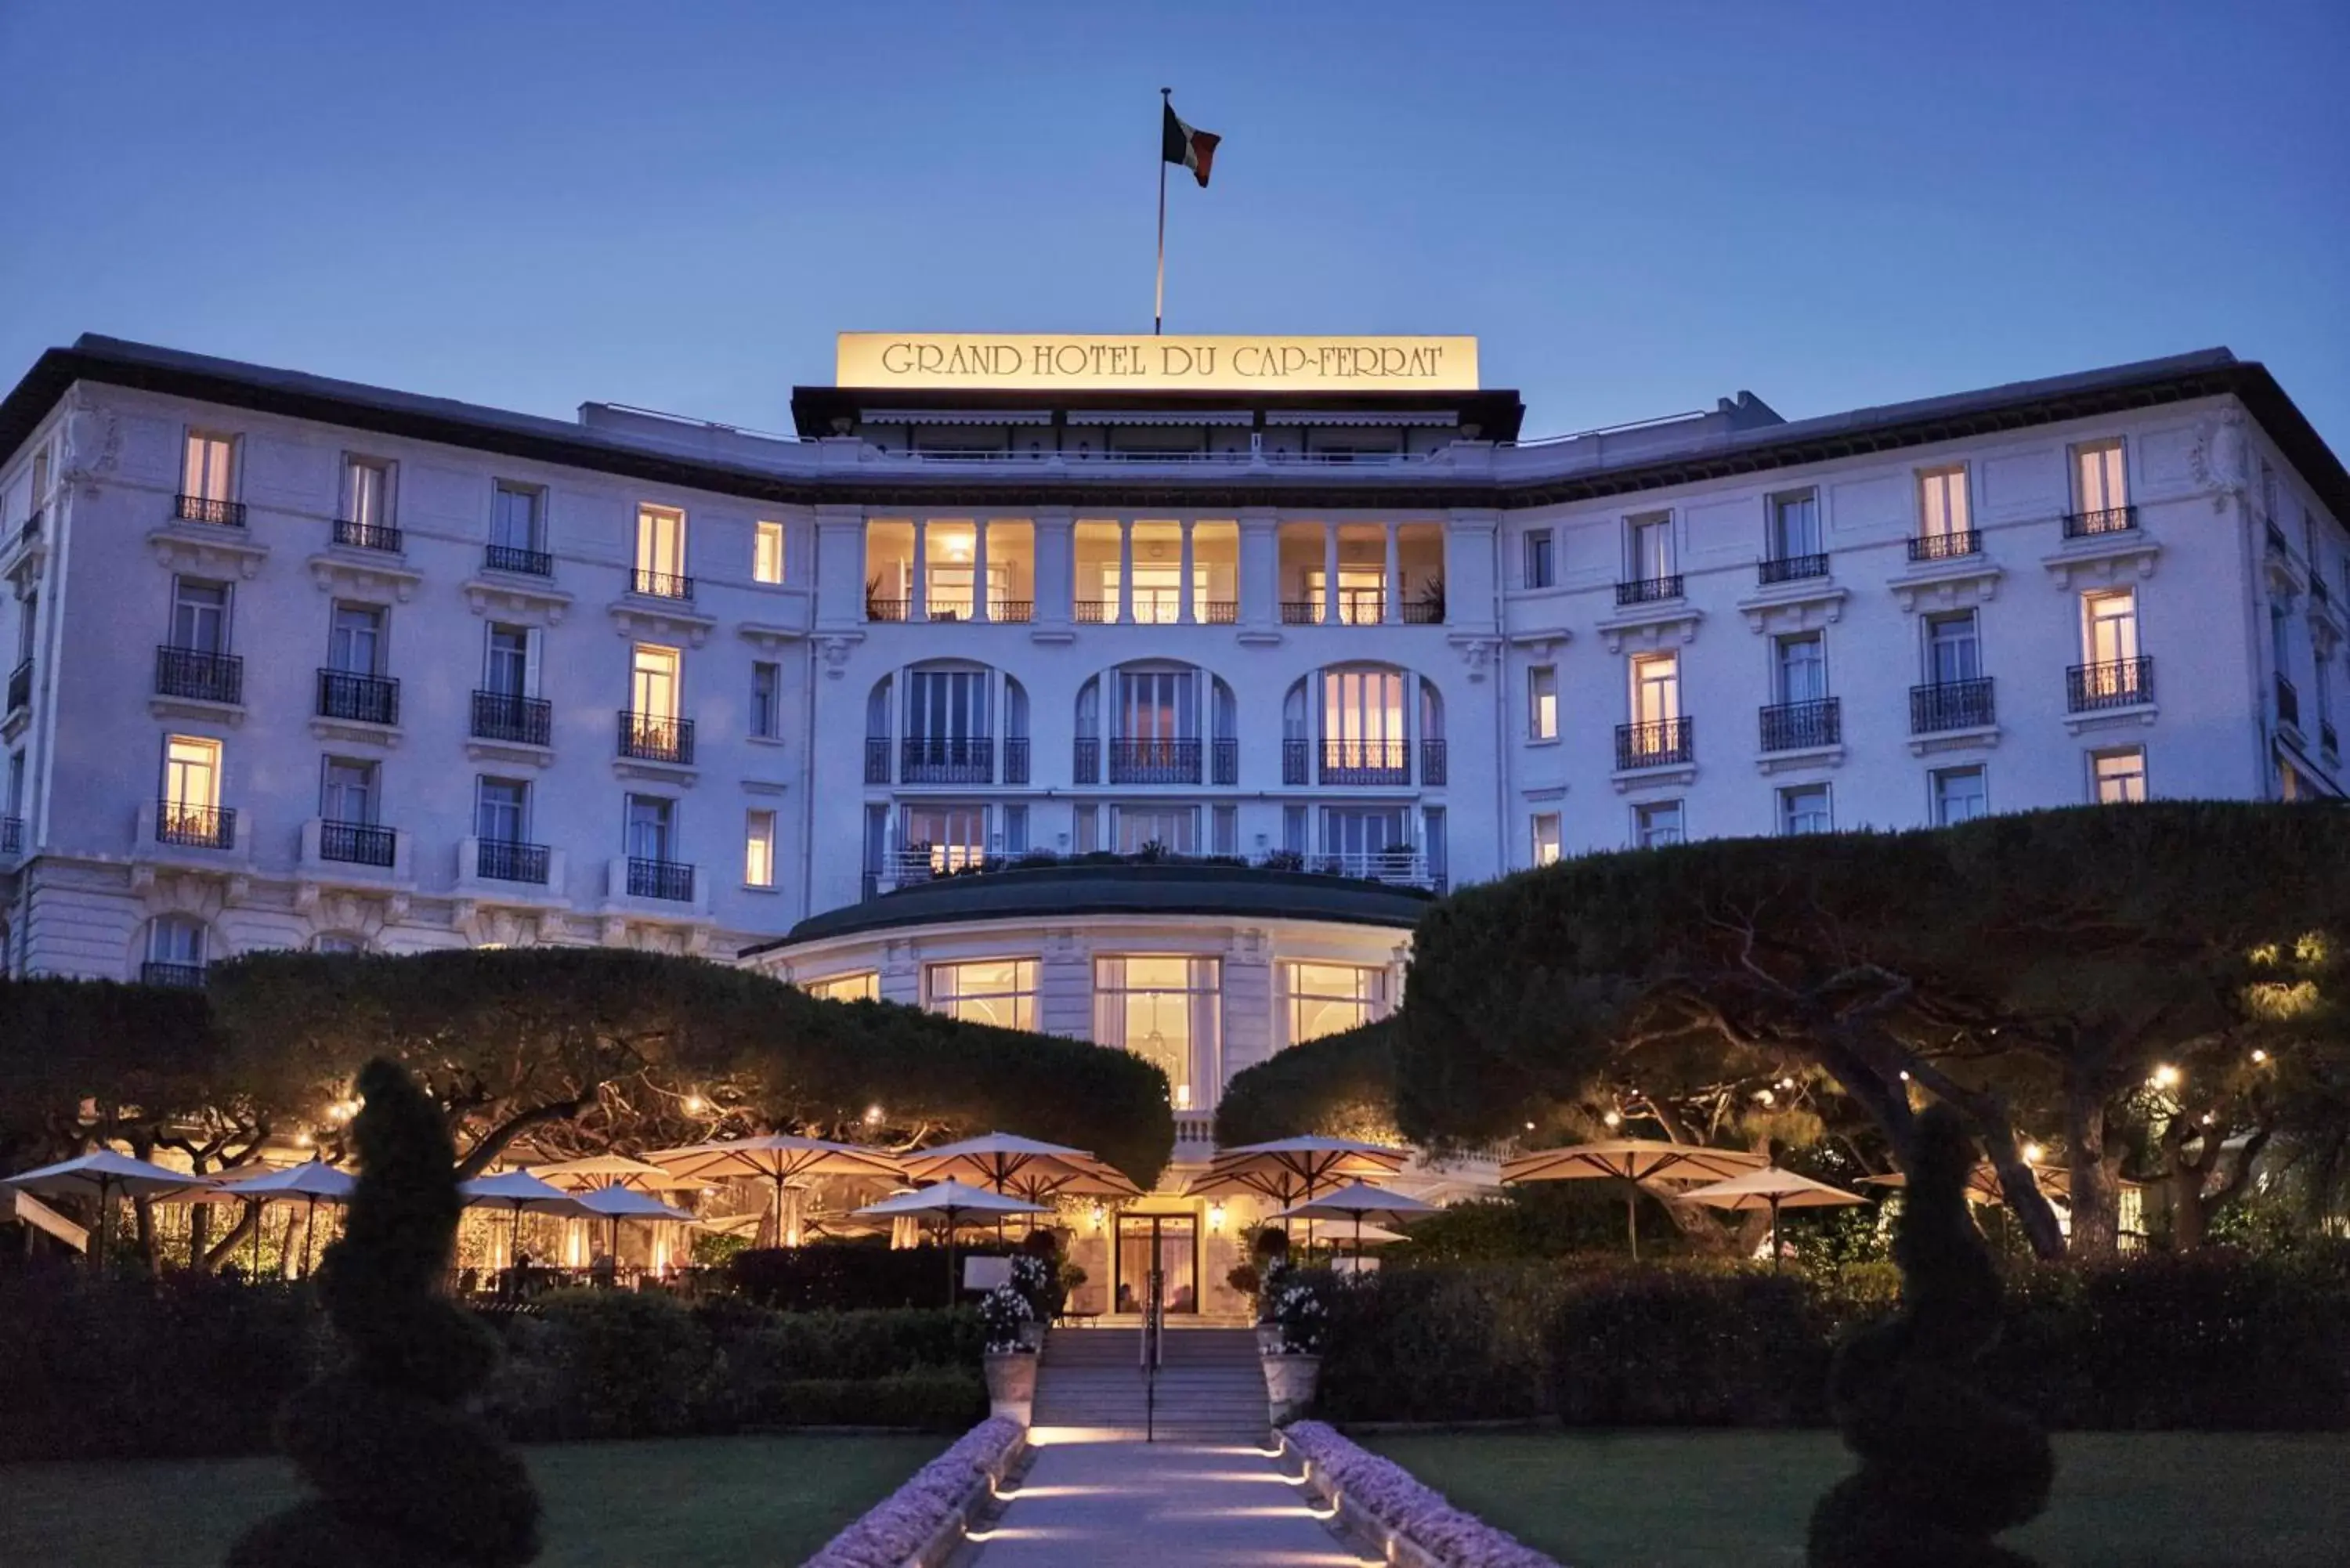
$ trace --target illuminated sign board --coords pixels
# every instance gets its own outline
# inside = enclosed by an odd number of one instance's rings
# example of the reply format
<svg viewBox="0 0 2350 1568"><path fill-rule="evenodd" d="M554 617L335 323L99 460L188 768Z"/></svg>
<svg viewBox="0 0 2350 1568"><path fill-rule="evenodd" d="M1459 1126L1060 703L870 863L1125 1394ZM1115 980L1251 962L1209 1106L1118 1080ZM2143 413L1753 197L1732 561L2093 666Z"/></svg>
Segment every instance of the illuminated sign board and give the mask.
<svg viewBox="0 0 2350 1568"><path fill-rule="evenodd" d="M1057 391L1153 390L1271 391L1472 391L1478 388L1477 341L1473 337L1278 337L1015 334L907 334L851 332L837 336L837 385L847 388L903 388Z"/></svg>

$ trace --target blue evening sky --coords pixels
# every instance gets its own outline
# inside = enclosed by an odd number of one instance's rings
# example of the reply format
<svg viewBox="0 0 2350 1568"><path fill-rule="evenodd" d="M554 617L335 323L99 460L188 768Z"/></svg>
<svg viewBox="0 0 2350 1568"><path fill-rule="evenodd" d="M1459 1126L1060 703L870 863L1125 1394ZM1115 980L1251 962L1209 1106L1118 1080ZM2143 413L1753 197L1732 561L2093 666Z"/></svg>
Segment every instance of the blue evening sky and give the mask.
<svg viewBox="0 0 2350 1568"><path fill-rule="evenodd" d="M1523 5L1330 3L741 5L414 0L0 0L0 385L85 329L558 416L594 398L785 429L792 383L827 380L839 328L1149 330L1159 86L1186 118L1225 137L1210 191L1170 182L1169 329L1240 332L1474 332L1489 383L1523 389L1534 434L1676 412L1749 387L1792 418L2224 344L2266 362L2339 451L2350 437L2350 1Z"/></svg>

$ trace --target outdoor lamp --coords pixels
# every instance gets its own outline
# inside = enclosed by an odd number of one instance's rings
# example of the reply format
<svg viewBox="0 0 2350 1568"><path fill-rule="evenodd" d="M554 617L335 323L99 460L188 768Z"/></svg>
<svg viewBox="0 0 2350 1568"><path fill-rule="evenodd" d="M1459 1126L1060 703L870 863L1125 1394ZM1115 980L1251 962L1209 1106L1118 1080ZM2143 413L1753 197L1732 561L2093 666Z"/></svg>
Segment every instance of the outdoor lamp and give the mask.
<svg viewBox="0 0 2350 1568"><path fill-rule="evenodd" d="M1211 1202L1208 1213L1209 1221L1211 1231L1221 1233L1224 1228L1226 1215L1225 1205L1221 1199Z"/></svg>

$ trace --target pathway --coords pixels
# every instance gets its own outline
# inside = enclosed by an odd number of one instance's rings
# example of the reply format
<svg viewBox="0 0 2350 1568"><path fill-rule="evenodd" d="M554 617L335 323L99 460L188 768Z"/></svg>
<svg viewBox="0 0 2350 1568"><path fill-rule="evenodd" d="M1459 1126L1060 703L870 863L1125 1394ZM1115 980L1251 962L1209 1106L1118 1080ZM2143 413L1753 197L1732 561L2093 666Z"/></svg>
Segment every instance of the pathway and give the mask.
<svg viewBox="0 0 2350 1568"><path fill-rule="evenodd" d="M1378 1561L1347 1549L1324 1524L1304 1493L1258 1446L1063 1440L1040 1428L1034 1459L994 1527L980 1532L976 1568L1153 1568L1159 1564L1205 1565L1209 1568L1347 1568Z"/></svg>

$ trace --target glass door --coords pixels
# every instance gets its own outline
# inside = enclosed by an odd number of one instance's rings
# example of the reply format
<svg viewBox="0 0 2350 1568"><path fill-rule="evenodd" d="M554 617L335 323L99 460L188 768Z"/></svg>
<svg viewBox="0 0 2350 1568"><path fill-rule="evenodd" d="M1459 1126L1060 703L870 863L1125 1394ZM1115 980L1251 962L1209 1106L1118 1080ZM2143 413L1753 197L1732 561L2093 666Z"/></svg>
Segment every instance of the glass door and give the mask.
<svg viewBox="0 0 2350 1568"><path fill-rule="evenodd" d="M1197 1220L1191 1215L1121 1214L1118 1220L1118 1241L1115 1259L1114 1311L1122 1314L1140 1314L1150 1301L1155 1261L1159 1302L1165 1314L1197 1314L1200 1308L1197 1272Z"/></svg>

